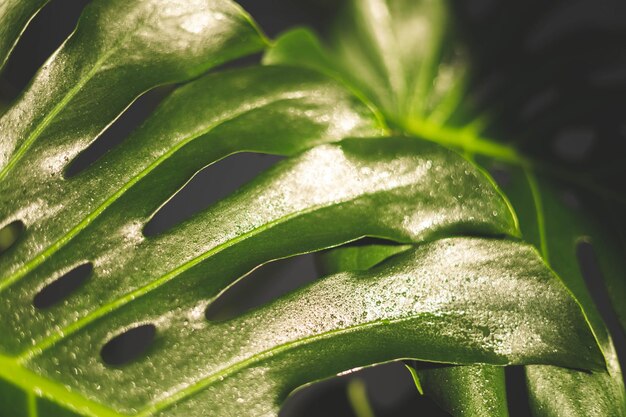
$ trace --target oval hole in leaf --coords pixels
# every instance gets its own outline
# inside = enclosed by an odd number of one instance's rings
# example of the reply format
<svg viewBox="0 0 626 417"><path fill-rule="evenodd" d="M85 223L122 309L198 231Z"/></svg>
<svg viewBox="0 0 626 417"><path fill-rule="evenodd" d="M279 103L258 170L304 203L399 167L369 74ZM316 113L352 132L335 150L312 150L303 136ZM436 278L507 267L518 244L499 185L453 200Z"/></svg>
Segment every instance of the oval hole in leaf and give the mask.
<svg viewBox="0 0 626 417"><path fill-rule="evenodd" d="M155 236L164 232L225 197L284 158L278 156L248 152L233 154L201 170L163 206L157 211L143 229L143 233L147 237Z"/></svg>
<svg viewBox="0 0 626 417"><path fill-rule="evenodd" d="M224 321L238 316L248 311L266 304L317 279L314 256L313 254L306 254L270 262L254 270L224 290L208 307L206 311L206 318L211 321Z"/></svg>
<svg viewBox="0 0 626 417"><path fill-rule="evenodd" d="M33 305L38 309L44 309L49 308L57 304L66 299L83 284L90 276L93 270L93 266L90 262L79 266L73 269L56 280L46 286L36 294L33 300Z"/></svg>
<svg viewBox="0 0 626 417"><path fill-rule="evenodd" d="M0 254L5 252L14 245L19 238L23 232L25 228L24 223L18 220L19 221L14 221L5 226L0 229Z"/></svg>
<svg viewBox="0 0 626 417"><path fill-rule="evenodd" d="M143 324L127 330L108 341L101 349L101 358L107 364L113 366L119 366L127 364L138 358L147 351L154 341L156 334L156 327L152 324Z"/></svg>
<svg viewBox="0 0 626 417"><path fill-rule="evenodd" d="M591 127L571 127L562 130L558 133L553 143L553 149L557 156L567 161L574 162L584 159L590 152L596 141L596 133Z"/></svg>
<svg viewBox="0 0 626 417"><path fill-rule="evenodd" d="M619 356L623 358L626 357L626 336L622 330L619 321L615 312L612 308L611 300L604 282L603 272L600 266L593 244L589 240L583 239L577 243L576 251L579 267L592 298L597 308L609 329Z"/></svg>
<svg viewBox="0 0 626 417"><path fill-rule="evenodd" d="M107 152L123 142L126 137L138 126L150 116L160 103L171 91L174 88L170 86L162 86L147 92L141 96L128 108L89 146L85 149L67 165L64 174L64 178L70 178L76 176L89 167Z"/></svg>

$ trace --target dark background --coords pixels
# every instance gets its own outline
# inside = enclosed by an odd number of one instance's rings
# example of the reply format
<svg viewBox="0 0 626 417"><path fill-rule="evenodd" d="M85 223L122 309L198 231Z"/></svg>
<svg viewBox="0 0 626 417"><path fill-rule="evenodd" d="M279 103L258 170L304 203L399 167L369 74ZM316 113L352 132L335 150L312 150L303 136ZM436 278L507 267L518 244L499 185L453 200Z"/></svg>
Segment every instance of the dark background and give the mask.
<svg viewBox="0 0 626 417"><path fill-rule="evenodd" d="M612 148L611 156L624 162L626 134L626 2L618 0L536 1L512 2L493 0L466 0L455 2L460 30L476 59L476 88L473 97L477 107L492 105L495 101L501 109L492 133L514 140L519 133L544 138L527 145L527 151L538 157L585 168L594 161L593 149ZM377 417L394 416L442 416L446 415L427 399L419 397L408 373L401 363L392 363L316 384L298 392L289 399L282 412L281 417L353 416L346 398L346 384L353 377L366 379L368 392ZM36 17L20 42L0 79L0 102L8 103L17 96L38 68L72 30L87 0L54 0ZM278 161L277 157L253 154L240 154L228 158L200 172L157 216L149 225L148 232L165 230L226 195ZM313 256L306 255L268 265L253 273L254 277L233 288L210 313L217 318L234 315L265 302L316 278ZM306 25L323 32L341 2L330 0L239 0L271 37L295 25ZM143 96L71 167L77 172L124 139L129 132L149 115L172 87L162 87ZM605 290L599 283L592 254L582 254L591 290L610 326L616 329L616 321L609 308ZM521 369L511 368L507 376L515 389L508 395L512 416L528 416ZM613 175L606 180L618 186L626 182L626 177ZM624 336L617 330L616 339L623 353ZM240 64L250 64L255 59L248 59Z"/></svg>

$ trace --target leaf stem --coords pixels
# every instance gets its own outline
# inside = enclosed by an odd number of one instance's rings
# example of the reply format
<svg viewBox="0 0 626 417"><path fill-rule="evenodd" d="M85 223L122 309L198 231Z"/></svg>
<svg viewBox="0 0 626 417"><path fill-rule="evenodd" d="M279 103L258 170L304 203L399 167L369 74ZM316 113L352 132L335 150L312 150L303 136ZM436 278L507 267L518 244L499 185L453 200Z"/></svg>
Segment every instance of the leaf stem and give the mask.
<svg viewBox="0 0 626 417"><path fill-rule="evenodd" d="M409 133L417 136L423 139L449 146L459 148L471 154L478 154L495 158L501 161L523 166L530 165L530 162L523 157L512 147L500 144L494 141L477 136L473 129L461 129L442 126L423 120L412 120L407 122L406 128Z"/></svg>

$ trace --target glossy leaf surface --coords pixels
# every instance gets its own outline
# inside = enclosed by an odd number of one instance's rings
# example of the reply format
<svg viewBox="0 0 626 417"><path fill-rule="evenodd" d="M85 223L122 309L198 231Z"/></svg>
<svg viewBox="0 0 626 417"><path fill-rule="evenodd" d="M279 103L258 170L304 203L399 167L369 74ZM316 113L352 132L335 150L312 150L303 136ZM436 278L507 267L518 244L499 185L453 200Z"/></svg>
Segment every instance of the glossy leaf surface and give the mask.
<svg viewBox="0 0 626 417"><path fill-rule="evenodd" d="M8 352L22 350L17 360L3 359L6 378L13 373L38 381L29 371L15 369L18 362L50 378L59 378L54 372L62 364L78 371L60 372L65 384L87 394L126 412L143 409L156 412L179 401L170 391L178 386L194 386L192 369L198 369L198 363L187 359L201 355L208 345L197 338L206 337L212 344L225 343L217 352L227 353L230 343L251 343L263 352L275 344L292 343L315 335L315 329L333 333L343 325L314 315L315 308L324 310L323 296L308 303L313 310L293 323L293 332L278 332L307 302L295 302L274 330L260 331L260 323L272 323L259 312L237 319L243 324L231 328L229 323L209 325L203 315L208 302L230 282L256 265L272 259L334 245L366 235L417 242L445 234L474 231L485 234L515 233L515 226L507 205L485 177L458 156L435 145L403 139L349 139L338 144L321 146L283 163L236 194L170 232L150 239L129 239L127 223L121 222L119 233L111 228L115 218L90 225L75 240L28 276L6 289L13 313L20 311L22 326L14 322L15 335L3 347ZM467 357L453 349L447 357L430 357L428 352L445 352L438 348L427 349L417 358L451 362L540 363L581 364L592 368L604 366L578 307L529 248L507 242L471 240L459 247L445 243L431 261L443 258L456 262L459 269L437 285L447 290L446 280L469 274L462 282L471 283L474 272L479 271L475 296L465 292L471 305L483 309L487 300L473 300L493 286L493 279L508 277L497 272L493 278L484 277L491 265L511 269L508 263L523 258L524 268L534 256L537 266L518 273L531 286L544 282L546 288L524 290L524 296L555 297L549 304L569 311L555 312L554 317L569 316L575 329L545 324L551 314L544 311L536 318L520 314L528 325L499 328L504 322L488 320L489 314L475 314L488 321L476 333L485 344L467 347ZM18 296L39 280L46 280L57 264L81 253L92 255L95 268L90 281L62 305L46 311L36 311ZM137 323L155 323L161 342L147 357L118 372L106 367L97 355L106 340ZM389 310L382 308L381 324L396 320L412 311L411 304L399 303L391 296ZM359 302L346 304L345 325L351 317L356 327L371 311ZM66 406L87 408L91 414L108 415L99 405L70 396ZM379 292L370 281L361 300L377 305L373 295ZM103 242L98 223L108 226L110 239L118 243ZM424 274L443 274L453 266L446 264L435 270L424 269ZM500 308L505 310L526 305L518 297ZM307 240L284 238L294 235L293 230L306 231ZM420 292L428 301L436 294L435 287ZM101 383L106 374L116 382L105 389ZM119 397L119 384L128 384L127 397ZM539 333L534 349L526 332ZM62 385L47 386L61 399ZM247 318L256 324L249 327L250 337L244 337ZM150 269L134 268L138 258ZM342 229L321 227L339 221ZM70 311L80 314L78 320L68 320ZM233 346L232 361L243 352ZM448 208L444 214L433 209L445 204ZM56 322L57 333L50 333L50 321ZM441 256L444 249L461 258ZM524 336L506 333L524 328ZM332 375L341 369L329 368L324 376ZM100 307L93 311L93 299L99 299ZM417 290L418 286L406 283L402 287ZM280 385L283 393L296 388ZM138 374L148 379L137 385ZM329 305L328 315L340 309ZM256 211L243 211L240 207L255 207ZM46 315L45 326L35 325ZM523 281L509 284L521 289ZM359 343L341 344L356 349ZM267 307L268 314L275 315L277 310ZM397 282L386 284L398 291ZM568 353L569 346L583 349ZM324 292L328 296L343 286ZM410 309L401 314L398 305ZM194 351L178 351L185 345ZM131 386L142 386L146 390L133 390ZM362 221L367 218L373 219L369 226ZM430 318L424 325L437 325ZM400 345L405 348L419 344L409 343ZM20 331L31 332L21 339ZM106 264L107 259L115 260L115 265ZM458 326L468 325L464 318ZM337 359L333 350L330 361Z"/></svg>

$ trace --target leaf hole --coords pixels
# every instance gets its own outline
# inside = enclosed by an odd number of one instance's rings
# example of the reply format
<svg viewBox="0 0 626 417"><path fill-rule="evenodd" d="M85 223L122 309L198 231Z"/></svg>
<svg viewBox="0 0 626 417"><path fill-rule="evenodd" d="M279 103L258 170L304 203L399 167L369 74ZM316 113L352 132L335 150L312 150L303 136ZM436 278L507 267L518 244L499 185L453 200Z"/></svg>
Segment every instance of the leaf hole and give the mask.
<svg viewBox="0 0 626 417"><path fill-rule="evenodd" d="M64 178L71 178L76 176L87 169L91 166L110 150L119 145L127 138L130 133L150 116L164 98L170 93L173 88L172 86L162 86L149 91L143 94L136 100L104 131L100 134L96 140L92 143L70 162L65 169L64 174Z"/></svg>
<svg viewBox="0 0 626 417"><path fill-rule="evenodd" d="M234 154L202 169L191 178L188 183L157 211L143 229L145 237L153 237L168 230L225 197L229 195L241 186L258 176L262 172L274 165L283 158L278 156L248 152Z"/></svg>
<svg viewBox="0 0 626 417"><path fill-rule="evenodd" d="M14 245L23 233L25 229L25 226L23 222L18 220L10 223L0 229L0 254L4 253Z"/></svg>
<svg viewBox="0 0 626 417"><path fill-rule="evenodd" d="M589 127L572 127L561 130L556 136L553 143L553 150L558 157L569 162L577 162L582 160L587 157L594 146L597 139L595 131Z"/></svg>
<svg viewBox="0 0 626 417"><path fill-rule="evenodd" d="M254 309L271 302L286 294L291 292L317 279L318 275L315 268L314 254L306 254L270 262L255 269L228 287L207 307L206 318L211 321L224 321L234 318Z"/></svg>
<svg viewBox="0 0 626 417"><path fill-rule="evenodd" d="M102 359L107 365L114 366L121 366L129 363L137 359L145 353L146 353L154 341L156 334L156 327L152 324L143 324L124 331L124 332L114 337L103 346L100 353Z"/></svg>
<svg viewBox="0 0 626 417"><path fill-rule="evenodd" d="M86 282L93 272L93 263L87 263L76 267L56 280L47 285L38 292L33 299L33 305L38 309L47 309L61 302L69 297L74 292Z"/></svg>

